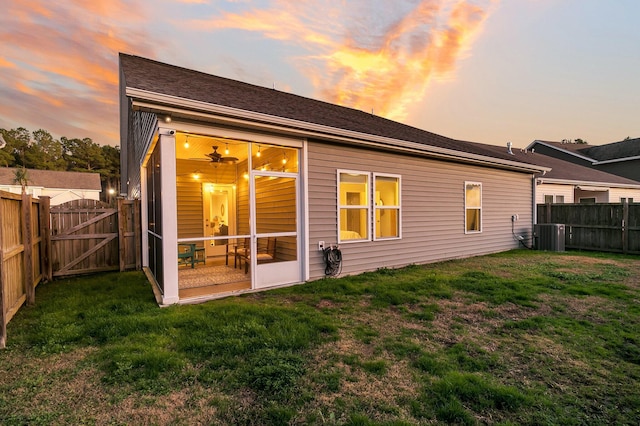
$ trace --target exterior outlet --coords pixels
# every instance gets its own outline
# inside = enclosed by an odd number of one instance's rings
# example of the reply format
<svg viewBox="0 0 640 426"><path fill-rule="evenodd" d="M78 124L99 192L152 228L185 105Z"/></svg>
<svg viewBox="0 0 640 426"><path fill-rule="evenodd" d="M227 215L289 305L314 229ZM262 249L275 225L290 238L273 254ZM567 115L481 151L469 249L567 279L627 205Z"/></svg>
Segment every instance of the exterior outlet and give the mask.
<svg viewBox="0 0 640 426"><path fill-rule="evenodd" d="M318 249L319 251L323 251L325 246L325 242L323 241L319 241L318 244Z"/></svg>

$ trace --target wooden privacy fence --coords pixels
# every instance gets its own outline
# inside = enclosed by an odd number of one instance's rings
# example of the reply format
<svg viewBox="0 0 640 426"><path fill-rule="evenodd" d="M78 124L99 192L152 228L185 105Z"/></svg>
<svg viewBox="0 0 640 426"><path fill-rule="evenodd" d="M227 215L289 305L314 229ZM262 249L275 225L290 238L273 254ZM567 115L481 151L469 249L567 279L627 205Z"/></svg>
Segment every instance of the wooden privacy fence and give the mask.
<svg viewBox="0 0 640 426"><path fill-rule="evenodd" d="M6 325L24 303L33 304L35 300L35 287L43 279L43 236L44 230L42 218L46 215L39 200L34 200L27 194L18 195L0 191L0 348L4 348L6 344Z"/></svg>
<svg viewBox="0 0 640 426"><path fill-rule="evenodd" d="M77 200L50 208L49 198L32 199L28 194L18 195L0 191L0 349L6 346L6 325L24 303L32 305L35 301L35 288L43 280L50 280L56 277L110 271L141 269L140 204L139 200L118 200L116 208L94 200Z"/></svg>
<svg viewBox="0 0 640 426"><path fill-rule="evenodd" d="M51 276L56 277L108 271L123 271L129 269L140 269L140 249L139 202L132 200L118 200L117 208L95 200L76 200L50 208L51 262Z"/></svg>
<svg viewBox="0 0 640 426"><path fill-rule="evenodd" d="M640 254L640 203L625 203L571 204L537 204L537 224L552 223L565 224L565 248L591 250L632 254Z"/></svg>

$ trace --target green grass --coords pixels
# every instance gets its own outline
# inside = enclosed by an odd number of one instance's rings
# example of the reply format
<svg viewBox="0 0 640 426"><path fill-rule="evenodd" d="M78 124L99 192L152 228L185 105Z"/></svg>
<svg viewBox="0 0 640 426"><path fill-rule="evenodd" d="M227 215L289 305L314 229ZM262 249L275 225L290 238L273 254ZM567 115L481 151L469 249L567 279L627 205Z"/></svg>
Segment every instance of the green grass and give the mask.
<svg viewBox="0 0 640 426"><path fill-rule="evenodd" d="M640 258L594 253L548 253L519 250L496 255L369 273L193 305L158 308L142 273L107 274L42 283L37 289L35 307L23 307L8 326L8 348L0 353L0 424L275 424L382 425L445 424L640 424Z"/></svg>

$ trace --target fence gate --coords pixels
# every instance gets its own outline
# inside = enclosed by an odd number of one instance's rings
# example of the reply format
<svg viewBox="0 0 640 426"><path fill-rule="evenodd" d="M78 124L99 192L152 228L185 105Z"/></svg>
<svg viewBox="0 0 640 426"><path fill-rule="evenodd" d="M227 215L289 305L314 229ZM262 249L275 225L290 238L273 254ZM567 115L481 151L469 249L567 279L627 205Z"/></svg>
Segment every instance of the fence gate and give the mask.
<svg viewBox="0 0 640 426"><path fill-rule="evenodd" d="M139 249L136 237L138 227L137 215L140 206L132 201L118 200L118 208L96 200L75 200L50 208L51 230L51 264L53 277L130 269L137 269L139 258L136 254Z"/></svg>

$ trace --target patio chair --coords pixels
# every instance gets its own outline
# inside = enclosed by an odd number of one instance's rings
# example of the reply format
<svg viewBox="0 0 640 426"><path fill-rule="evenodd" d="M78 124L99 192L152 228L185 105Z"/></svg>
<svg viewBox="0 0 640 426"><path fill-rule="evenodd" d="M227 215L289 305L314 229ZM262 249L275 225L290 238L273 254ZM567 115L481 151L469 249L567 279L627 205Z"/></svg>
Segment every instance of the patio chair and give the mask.
<svg viewBox="0 0 640 426"><path fill-rule="evenodd" d="M196 244L190 243L178 243L178 265L190 265L193 269L197 263L201 263L206 264L206 258L205 253L203 248L196 247Z"/></svg>
<svg viewBox="0 0 640 426"><path fill-rule="evenodd" d="M265 246L259 246L257 249L257 262L261 264L275 261L276 257L276 247L277 239L274 237L268 237L267 242ZM236 261L239 262L239 266L242 267L242 262L244 259L245 267L245 274L248 273L248 268L251 260L250 253L249 239L245 237L244 245L236 248L235 257ZM234 267L236 267L236 263L234 260Z"/></svg>
<svg viewBox="0 0 640 426"><path fill-rule="evenodd" d="M195 244L178 244L178 265L190 265L193 269L195 264L194 260L195 256Z"/></svg>

